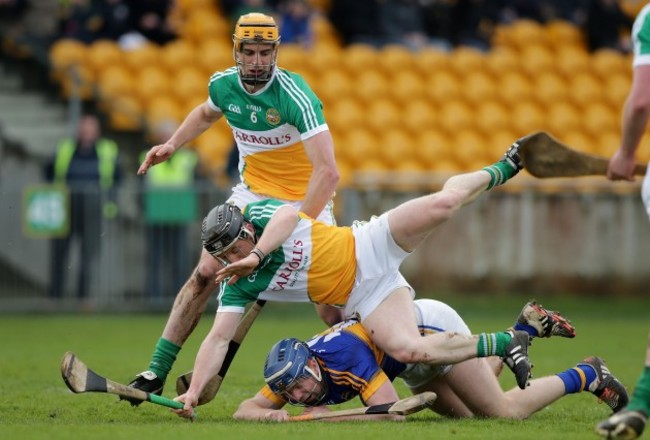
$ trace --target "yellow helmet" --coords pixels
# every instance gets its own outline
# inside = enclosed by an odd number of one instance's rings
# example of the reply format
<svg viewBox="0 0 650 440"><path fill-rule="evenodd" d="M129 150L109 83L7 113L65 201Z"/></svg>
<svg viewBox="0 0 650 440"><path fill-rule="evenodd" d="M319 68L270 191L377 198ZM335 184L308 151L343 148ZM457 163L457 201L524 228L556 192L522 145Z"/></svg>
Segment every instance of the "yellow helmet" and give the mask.
<svg viewBox="0 0 650 440"><path fill-rule="evenodd" d="M268 82L271 77L276 64L277 56L277 50L280 40L279 30L273 17L260 13L253 12L240 16L236 24L233 36L234 48L233 46L234 57L242 81L249 84L254 84ZM245 64L243 60L239 56L243 49L244 43L267 44L272 46L273 52L270 64L263 65L268 69L262 74L251 75L246 73Z"/></svg>

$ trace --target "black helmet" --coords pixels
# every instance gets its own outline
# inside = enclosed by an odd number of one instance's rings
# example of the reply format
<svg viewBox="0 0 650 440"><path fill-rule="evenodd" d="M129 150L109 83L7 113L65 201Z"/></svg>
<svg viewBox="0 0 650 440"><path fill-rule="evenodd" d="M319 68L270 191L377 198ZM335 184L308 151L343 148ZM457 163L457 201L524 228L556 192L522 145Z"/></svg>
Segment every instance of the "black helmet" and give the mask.
<svg viewBox="0 0 650 440"><path fill-rule="evenodd" d="M222 254L232 247L238 238L240 238L246 231L245 226L246 222L240 210L237 206L230 204L222 204L213 208L204 219L202 223L201 239L204 247L209 253L215 257Z"/></svg>

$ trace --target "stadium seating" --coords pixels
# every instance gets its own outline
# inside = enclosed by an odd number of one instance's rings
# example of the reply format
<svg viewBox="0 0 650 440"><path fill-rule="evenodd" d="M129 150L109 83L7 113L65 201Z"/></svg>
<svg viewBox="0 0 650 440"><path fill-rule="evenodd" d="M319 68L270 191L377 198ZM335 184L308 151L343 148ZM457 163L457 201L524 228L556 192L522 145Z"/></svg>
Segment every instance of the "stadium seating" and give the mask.
<svg viewBox="0 0 650 440"><path fill-rule="evenodd" d="M473 168L481 161L495 160L514 139L534 131L546 130L567 143L597 154L611 154L619 140L620 113L631 83L631 58L609 49L588 53L580 29L568 22L556 19L544 25L526 19L496 28L490 52L461 46L448 53L430 47L414 52L392 44L381 49L358 43L342 48L338 35L322 13L314 20L315 45L309 49L295 44L282 44L279 54L279 66L302 75L324 104L324 112L335 139L337 159L346 185L353 181L353 170L432 170L444 172ZM181 19L181 38L164 46L148 45L124 52L112 41L99 41L88 46L72 40L59 40L51 48L52 77L61 83L64 96L80 92L85 99L99 98L98 107L107 113L113 129L136 130L165 117L180 121L190 110L207 98L207 84L212 73L233 66L230 24L210 0L178 0L178 15ZM210 166L221 169L232 140L227 125L225 130L212 129L198 140L195 147ZM73 65L81 82L72 82L69 72Z"/></svg>

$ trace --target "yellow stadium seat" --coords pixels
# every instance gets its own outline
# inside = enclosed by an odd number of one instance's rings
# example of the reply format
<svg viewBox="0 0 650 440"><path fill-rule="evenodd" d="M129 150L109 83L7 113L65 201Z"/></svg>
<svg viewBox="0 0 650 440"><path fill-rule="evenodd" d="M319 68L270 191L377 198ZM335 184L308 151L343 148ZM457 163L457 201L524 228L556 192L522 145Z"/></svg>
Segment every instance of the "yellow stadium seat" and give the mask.
<svg viewBox="0 0 650 440"><path fill-rule="evenodd" d="M594 154L596 151L595 145L592 137L587 133L583 131L578 130L576 131L572 131L562 135L560 140L564 143L572 148L582 152Z"/></svg>
<svg viewBox="0 0 650 440"><path fill-rule="evenodd" d="M167 95L170 93L172 84L173 84L172 79L163 68L155 66L147 66L140 70L137 76L137 84L136 93L145 108L149 101L154 97Z"/></svg>
<svg viewBox="0 0 650 440"><path fill-rule="evenodd" d="M474 116L472 111L467 104L459 100L452 100L443 105L442 106L439 111L439 119L440 127L452 135L465 128L472 125L474 121Z"/></svg>
<svg viewBox="0 0 650 440"><path fill-rule="evenodd" d="M440 106L452 100L457 99L461 96L461 81L452 73L448 70L439 70L430 74L427 81L427 87L425 87L425 91L426 97L432 101L435 105Z"/></svg>
<svg viewBox="0 0 650 440"><path fill-rule="evenodd" d="M590 105L603 99L603 85L599 79L594 75L587 72L575 74L570 82L568 98L578 108L586 109Z"/></svg>
<svg viewBox="0 0 650 440"><path fill-rule="evenodd" d="M100 74L97 80L98 89L101 99L112 99L121 95L133 95L137 86L134 76L128 68L124 65L115 65L105 68Z"/></svg>
<svg viewBox="0 0 650 440"><path fill-rule="evenodd" d="M573 46L565 46L557 49L555 58L556 64L556 71L569 80L578 73L582 73L590 71L591 68L589 55L584 48Z"/></svg>
<svg viewBox="0 0 650 440"><path fill-rule="evenodd" d="M372 131L361 128L348 130L341 142L338 142L336 148L337 160L342 160L354 169L358 169L362 167L365 162L379 157L379 141Z"/></svg>
<svg viewBox="0 0 650 440"><path fill-rule="evenodd" d="M339 46L328 44L321 44L317 43L311 48L305 64L312 72L320 74L322 72L327 69L338 69L344 58L342 55L343 51Z"/></svg>
<svg viewBox="0 0 650 440"><path fill-rule="evenodd" d="M569 132L581 130L581 113L572 105L565 102L559 102L550 106L547 110L546 126L551 133L557 137L566 136Z"/></svg>
<svg viewBox="0 0 650 440"><path fill-rule="evenodd" d="M179 100L183 100L188 97L199 96L203 96L204 100L207 99L208 91L208 82L201 69L195 66L181 66L171 74L172 84L171 90Z"/></svg>
<svg viewBox="0 0 650 440"><path fill-rule="evenodd" d="M519 19L511 25L512 38L513 38L512 42L519 50L521 52L533 45L544 45L548 44L548 40L546 30L539 22L528 19Z"/></svg>
<svg viewBox="0 0 650 440"><path fill-rule="evenodd" d="M61 74L66 74L66 71L72 66L85 65L88 49L86 45L76 40L68 39L60 39L51 46L49 53L49 58L52 65L52 72L55 79L59 79Z"/></svg>
<svg viewBox="0 0 650 440"><path fill-rule="evenodd" d="M394 127L400 123L401 115L402 113L399 107L391 100L387 98L381 98L371 102L365 112L366 126L377 132L384 132Z"/></svg>
<svg viewBox="0 0 650 440"><path fill-rule="evenodd" d="M479 51L479 50L467 47L461 47L452 51L449 56L449 67L460 78L472 72L482 71L486 63L486 58L483 52Z"/></svg>
<svg viewBox="0 0 650 440"><path fill-rule="evenodd" d="M142 117L143 109L140 103L135 97L127 95L119 96L110 102L110 106L108 112L108 121L111 128L118 131L136 131L142 129Z"/></svg>
<svg viewBox="0 0 650 440"><path fill-rule="evenodd" d="M228 41L232 33L232 27L225 17L215 12L208 9L195 9L187 16L181 27L180 33L185 37L181 40L188 40L195 44L199 44L203 40L207 38L220 38Z"/></svg>
<svg viewBox="0 0 650 440"><path fill-rule="evenodd" d="M140 47L125 51L124 50L123 59L124 64L134 72L136 72L144 66L159 65L161 61L161 51L160 46L150 43L148 43Z"/></svg>
<svg viewBox="0 0 650 440"><path fill-rule="evenodd" d="M440 71L449 69L450 61L450 57L448 53L431 47L426 47L414 53L414 68L422 77L427 78L434 73Z"/></svg>
<svg viewBox="0 0 650 440"><path fill-rule="evenodd" d="M424 80L412 70L400 70L392 75L390 82L389 93L392 99L401 104L406 105L411 101L422 97L426 87L426 81Z"/></svg>
<svg viewBox="0 0 650 440"><path fill-rule="evenodd" d="M594 137L595 141L593 153L606 157L611 157L614 153L620 146L621 140L621 134L620 130L608 130L608 131L599 132L598 136Z"/></svg>
<svg viewBox="0 0 650 440"><path fill-rule="evenodd" d="M386 77L375 70L367 70L358 74L355 78L354 96L361 100L363 104L368 104L376 100L387 96L390 85Z"/></svg>
<svg viewBox="0 0 650 440"><path fill-rule="evenodd" d="M545 108L555 103L568 100L569 90L568 82L561 76L555 73L542 73L533 79L534 99Z"/></svg>
<svg viewBox="0 0 650 440"><path fill-rule="evenodd" d="M413 68L415 59L413 53L404 46L395 44L391 44L385 46L379 50L378 65L381 71L383 71L386 75L391 77L400 71L409 70Z"/></svg>
<svg viewBox="0 0 650 440"><path fill-rule="evenodd" d="M356 75L362 72L374 68L378 61L378 50L375 48L369 45L357 43L358 44L351 44L344 49L340 62L340 66L348 71L352 75ZM318 69L319 72L329 67L321 65Z"/></svg>
<svg viewBox="0 0 650 440"><path fill-rule="evenodd" d="M499 103L494 101L486 101L482 103L477 103L478 107L475 113L475 127L482 133L487 136L496 130L506 130L510 128L511 117L511 113L506 107Z"/></svg>
<svg viewBox="0 0 650 440"><path fill-rule="evenodd" d="M615 131L619 130L619 121L620 116L618 111L614 111L607 105L601 102L594 102L583 111L582 118L583 127L585 131L595 138L604 131Z"/></svg>
<svg viewBox="0 0 650 440"><path fill-rule="evenodd" d="M325 117L329 125L333 132L344 132L348 130L356 128L365 123L366 118L365 111L361 105L357 100L350 97L345 97L336 101L331 107L324 108Z"/></svg>
<svg viewBox="0 0 650 440"><path fill-rule="evenodd" d="M355 87L348 75L343 69L325 69L321 74L316 76L316 82L312 84L312 88L317 95L323 102L325 106L330 106L335 104L339 99L350 95Z"/></svg>
<svg viewBox="0 0 650 440"><path fill-rule="evenodd" d="M220 130L214 129L214 127L201 134L194 142L194 146L202 160L208 161L208 168L214 171L225 167L228 156L234 144L232 137Z"/></svg>
<svg viewBox="0 0 650 440"><path fill-rule="evenodd" d="M401 161L414 159L414 154L415 146L413 141L410 136L406 131L398 129L393 129L384 132L379 140L380 144L378 146L380 159L387 165L388 169L397 169Z"/></svg>
<svg viewBox="0 0 650 440"><path fill-rule="evenodd" d="M605 81L613 75L616 75L620 73L627 74L631 73L632 66L627 62L627 58L618 51L610 49L599 49L591 55L591 71L602 80Z"/></svg>
<svg viewBox="0 0 650 440"><path fill-rule="evenodd" d="M463 99L471 105L476 105L489 100L495 99L497 92L495 83L491 76L481 71L470 71L463 76L461 80L461 92Z"/></svg>
<svg viewBox="0 0 650 440"><path fill-rule="evenodd" d="M215 72L224 70L235 65L232 49L232 43L219 39L214 38L205 40L197 46L196 53L198 54L196 58L196 65L200 66L206 76L206 84L210 76Z"/></svg>
<svg viewBox="0 0 650 440"><path fill-rule="evenodd" d="M486 139L484 135L472 129L465 129L457 132L451 138L451 142L453 146L453 157L462 169L471 169L470 164L480 163L479 168L495 160L486 144Z"/></svg>
<svg viewBox="0 0 650 440"><path fill-rule="evenodd" d="M498 80L498 84L496 87L498 91L494 99L501 101L504 105L513 106L520 102L527 101L533 99L537 91L534 88L532 83L527 76L522 73L515 71L506 71Z"/></svg>
<svg viewBox="0 0 650 440"><path fill-rule="evenodd" d="M114 40L103 40L96 41L89 45L86 60L90 68L97 74L101 73L102 70L110 66L123 64L124 60L124 53Z"/></svg>
<svg viewBox="0 0 650 440"><path fill-rule="evenodd" d="M523 136L532 132L544 129L546 125L546 121L545 117L546 107L541 106L534 102L528 101L523 101L510 108L509 113L511 116L511 127L517 138Z"/></svg>
<svg viewBox="0 0 650 440"><path fill-rule="evenodd" d="M307 59L310 53L304 49L304 47L298 44L281 44L278 54L278 66L279 66L290 71L301 73L307 68L308 64ZM232 61L232 54L230 58Z"/></svg>
<svg viewBox="0 0 650 440"><path fill-rule="evenodd" d="M95 72L85 65L79 65L77 66L71 66L66 72L62 72L59 80L62 87L62 93L64 97L78 97L84 100L89 100L93 98L95 93Z"/></svg>
<svg viewBox="0 0 650 440"><path fill-rule="evenodd" d="M581 29L576 25L568 21L562 20L552 20L546 24L545 31L547 35L547 39L553 48L558 49L569 46L583 48L584 46L584 38Z"/></svg>
<svg viewBox="0 0 650 440"><path fill-rule="evenodd" d="M401 126L413 133L417 133L432 128L437 127L437 110L434 105L424 98L420 97L412 100L400 107L401 114L400 121L399 120Z"/></svg>
<svg viewBox="0 0 650 440"><path fill-rule="evenodd" d="M522 71L526 72L530 78L533 78L541 72L550 71L555 68L555 55L547 46L539 45L534 45L532 46L526 46L522 51L520 56L521 68Z"/></svg>
<svg viewBox="0 0 650 440"><path fill-rule="evenodd" d="M178 101L174 98L170 96L158 96L152 98L145 107L145 117L146 121L149 126L154 126L161 121L170 120L180 123L184 118L183 110Z"/></svg>
<svg viewBox="0 0 650 440"><path fill-rule="evenodd" d="M520 59L518 53L513 49L505 47L497 47L488 52L485 58L485 65L486 71L490 73L495 79L499 79L504 75L511 73L515 73L519 71L521 67Z"/></svg>
<svg viewBox="0 0 650 440"><path fill-rule="evenodd" d="M195 46L187 40L181 39L177 39L163 46L161 56L161 64L172 74L177 68L198 64L198 53Z"/></svg>
<svg viewBox="0 0 650 440"><path fill-rule="evenodd" d="M329 44L333 44L340 45L340 39L336 30L326 16L322 14L314 14L310 24L311 26L315 41L322 42L326 42Z"/></svg>
<svg viewBox="0 0 650 440"><path fill-rule="evenodd" d="M631 83L631 79L627 74L621 73L612 75L605 80L605 84L603 92L603 100L614 110L621 110L630 91Z"/></svg>
<svg viewBox="0 0 650 440"><path fill-rule="evenodd" d="M486 146L489 156L488 162L497 160L501 158L503 154L509 146L519 138L528 133L518 133L513 130L498 129L495 130L485 137Z"/></svg>

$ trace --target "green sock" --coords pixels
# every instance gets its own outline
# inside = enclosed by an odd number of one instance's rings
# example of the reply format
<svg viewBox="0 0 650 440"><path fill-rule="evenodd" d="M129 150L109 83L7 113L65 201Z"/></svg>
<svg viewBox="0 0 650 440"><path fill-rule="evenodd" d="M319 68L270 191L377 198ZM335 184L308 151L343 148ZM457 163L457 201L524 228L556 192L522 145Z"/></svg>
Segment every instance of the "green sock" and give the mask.
<svg viewBox="0 0 650 440"><path fill-rule="evenodd" d="M488 186L488 190L496 186L502 185L508 180L516 175L518 171L506 162L500 161L482 169L489 173L491 177L490 182Z"/></svg>
<svg viewBox="0 0 650 440"><path fill-rule="evenodd" d="M647 416L650 416L650 366L646 366L638 381L631 400L627 407L628 410L644 412Z"/></svg>
<svg viewBox="0 0 650 440"><path fill-rule="evenodd" d="M164 382L176 359L176 356L180 350L182 348L168 340L161 337L156 346L149 365L149 369L152 371Z"/></svg>
<svg viewBox="0 0 650 440"><path fill-rule="evenodd" d="M485 357L497 355L498 356L502 356L505 354L505 350L511 341L512 337L509 333L503 332L496 333L480 333L477 345L477 357Z"/></svg>

